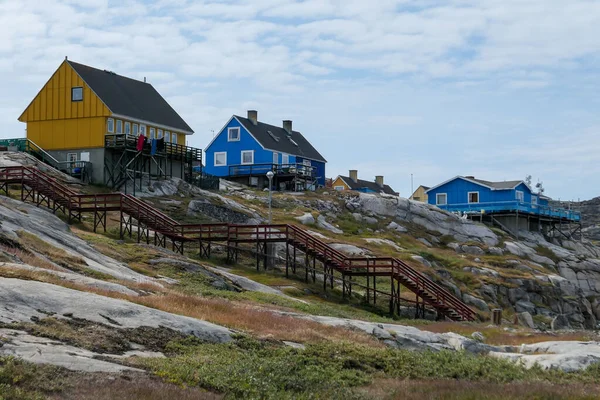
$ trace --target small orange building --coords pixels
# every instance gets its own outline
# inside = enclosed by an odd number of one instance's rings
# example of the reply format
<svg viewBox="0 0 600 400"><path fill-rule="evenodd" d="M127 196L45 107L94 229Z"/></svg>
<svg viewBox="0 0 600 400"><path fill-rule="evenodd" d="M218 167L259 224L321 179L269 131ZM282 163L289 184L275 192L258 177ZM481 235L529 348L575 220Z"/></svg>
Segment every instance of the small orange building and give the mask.
<svg viewBox="0 0 600 400"><path fill-rule="evenodd" d="M381 193L395 196L399 196L399 193L394 191L389 185L384 184L384 176L376 176L374 181L369 181L358 179L358 170L349 170L349 176L339 176L334 179L332 184L332 188L339 191L350 190L368 193Z"/></svg>

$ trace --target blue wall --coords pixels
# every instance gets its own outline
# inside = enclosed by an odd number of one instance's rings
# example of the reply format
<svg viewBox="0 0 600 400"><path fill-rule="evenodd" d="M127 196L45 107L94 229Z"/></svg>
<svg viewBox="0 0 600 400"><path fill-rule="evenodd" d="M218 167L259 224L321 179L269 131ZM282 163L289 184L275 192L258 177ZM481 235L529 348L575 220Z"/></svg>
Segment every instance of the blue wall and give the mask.
<svg viewBox="0 0 600 400"><path fill-rule="evenodd" d="M217 134L216 138L205 150L205 164L204 171L208 174L219 176L229 176L229 166L234 165L241 165L241 152L245 150L254 150L254 164L273 164L273 151L264 149L238 121L233 117L228 124ZM317 183L321 186L325 186L325 163L317 161L311 160L311 165L316 167L316 173L319 178ZM217 152L227 152L227 166L214 166L214 154ZM228 127L240 127L240 141L228 142ZM289 164L297 163L302 165L304 158L289 154ZM283 154L278 152L278 164L282 164Z"/></svg>
<svg viewBox="0 0 600 400"><path fill-rule="evenodd" d="M468 204L468 192L479 192L479 203L512 201L516 200L516 190L523 191L524 195L524 203L531 203L531 193L528 187L523 182L512 190L492 190L486 187L460 178L457 178L445 184L428 192L428 200L429 204L436 205L436 195L440 193L447 193L447 204Z"/></svg>
<svg viewBox="0 0 600 400"><path fill-rule="evenodd" d="M225 176L229 175L229 165L241 165L241 152L245 150L254 150L254 164L273 163L273 156L271 151L264 150L261 146L237 120L233 118L222 131L218 133L216 138L205 151L205 172L212 175L219 176ZM227 166L214 166L214 152L227 152ZM240 127L240 141L228 142L228 127Z"/></svg>

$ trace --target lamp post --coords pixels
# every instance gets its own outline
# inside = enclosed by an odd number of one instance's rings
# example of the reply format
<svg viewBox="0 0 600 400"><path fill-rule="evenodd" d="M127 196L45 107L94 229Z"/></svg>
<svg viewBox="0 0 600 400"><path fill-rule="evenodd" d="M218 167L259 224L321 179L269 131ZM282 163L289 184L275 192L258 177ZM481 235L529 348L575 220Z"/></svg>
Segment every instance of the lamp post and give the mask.
<svg viewBox="0 0 600 400"><path fill-rule="evenodd" d="M268 220L269 224L272 224L272 182L274 175L273 171L268 171L266 174L267 179L268 177L269 183L269 199L268 203L269 209L269 218Z"/></svg>

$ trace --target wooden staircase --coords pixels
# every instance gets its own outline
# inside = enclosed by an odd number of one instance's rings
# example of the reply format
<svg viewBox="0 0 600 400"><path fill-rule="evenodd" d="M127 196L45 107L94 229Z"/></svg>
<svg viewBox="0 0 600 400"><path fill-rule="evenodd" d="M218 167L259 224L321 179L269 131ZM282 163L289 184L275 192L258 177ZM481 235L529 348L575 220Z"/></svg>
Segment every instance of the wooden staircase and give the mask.
<svg viewBox="0 0 600 400"><path fill-rule="evenodd" d="M449 292L426 275L419 272L400 259L388 257L348 257L298 226L286 224L256 225L220 224L181 224L138 198L121 193L91 195L79 194L56 179L34 168L18 166L0 168L0 190L8 195L9 185L21 185L21 201L30 201L38 205L44 205L56 212L60 210L71 219L81 220L82 213L94 213L94 232L99 227L106 229L106 212L119 212L121 216L121 237L133 235L133 220L137 221L138 239L150 242L150 231L154 232L154 244L166 247L167 239L172 242L173 249L183 253L185 243L199 243L201 250L208 243L217 242L226 243L228 248L237 249L241 243L253 243L266 249L267 243L284 243L286 247L286 272L291 261L295 268L297 251L304 253L308 264L309 256L313 258L313 267L317 260L323 265L323 280L325 288L328 282L333 288L335 272L341 277L343 294L351 294L354 277L367 277L366 300L376 302L378 278L389 277L391 286L389 296L391 313L400 311L400 285L414 293L416 297L417 316L423 316L426 305L436 310L438 314L455 321L470 321L475 319L475 313L461 300ZM289 257L290 247L294 250L294 257ZM306 279L309 270L306 264ZM314 280L315 267L312 271Z"/></svg>

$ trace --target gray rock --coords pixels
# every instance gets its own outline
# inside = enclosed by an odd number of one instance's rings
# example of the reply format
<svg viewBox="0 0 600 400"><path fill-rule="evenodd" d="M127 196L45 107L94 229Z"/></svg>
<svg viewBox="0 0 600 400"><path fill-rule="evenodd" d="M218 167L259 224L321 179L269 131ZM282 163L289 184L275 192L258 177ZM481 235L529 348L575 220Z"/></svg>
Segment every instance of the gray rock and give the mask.
<svg viewBox="0 0 600 400"><path fill-rule="evenodd" d="M367 254L369 254L369 251L363 248L357 247L358 246L342 243L330 243L329 246L350 256L359 256Z"/></svg>
<svg viewBox="0 0 600 400"><path fill-rule="evenodd" d="M485 340L485 336L480 332L473 332L471 335L471 337L475 340L479 342L484 342Z"/></svg>
<svg viewBox="0 0 600 400"><path fill-rule="evenodd" d="M520 300L522 301L517 301L515 305L515 308L518 313L527 312L531 314L535 314L536 306L532 303L529 301Z"/></svg>
<svg viewBox="0 0 600 400"><path fill-rule="evenodd" d="M524 312L519 312L517 315L519 323L522 325L532 329L535 329L535 325L532 317L530 313L526 311Z"/></svg>
<svg viewBox="0 0 600 400"><path fill-rule="evenodd" d="M343 234L343 231L340 229L327 222L324 216L320 215L319 215L317 219L317 225L322 228L332 232L336 234Z"/></svg>
<svg viewBox="0 0 600 400"><path fill-rule="evenodd" d="M417 238L417 241L421 242L423 244L428 247L432 247L433 246L427 239L423 238Z"/></svg>
<svg viewBox="0 0 600 400"><path fill-rule="evenodd" d="M430 262L421 256L415 255L414 255L410 257L412 259L426 266L426 267L430 267L432 266Z"/></svg>
<svg viewBox="0 0 600 400"><path fill-rule="evenodd" d="M305 213L304 215L296 217L295 219L299 221L301 224L306 225L313 225L315 224L315 220L314 216L310 213Z"/></svg>
<svg viewBox="0 0 600 400"><path fill-rule="evenodd" d="M393 221L389 224L387 225L387 229L396 231L402 233L406 233L407 231L408 230L404 227Z"/></svg>
<svg viewBox="0 0 600 400"><path fill-rule="evenodd" d="M500 256L504 254L504 251L499 247L489 247L488 250L489 253L493 255Z"/></svg>
<svg viewBox="0 0 600 400"><path fill-rule="evenodd" d="M463 293L463 301L468 304L474 306L479 309L483 311L489 311L489 307L485 301L481 299L475 297L469 294L465 293L464 295Z"/></svg>
<svg viewBox="0 0 600 400"><path fill-rule="evenodd" d="M13 321L27 322L33 317L42 318L46 317L48 312L61 316L66 315L114 326L125 328L135 328L140 326L165 327L198 337L209 342L219 343L231 341L231 332L226 328L207 322L188 317L173 314L121 300L106 297L87 292L83 292L41 282L16 279L0 278L0 322L9 323Z"/></svg>
<svg viewBox="0 0 600 400"><path fill-rule="evenodd" d="M462 245L461 248L463 252L468 254L475 255L481 255L485 254L484 249L483 251L480 247L471 245Z"/></svg>
<svg viewBox="0 0 600 400"><path fill-rule="evenodd" d="M571 329L571 324L570 326L569 320L565 315L561 314L558 315L552 319L551 324L551 328L553 331L558 330Z"/></svg>
<svg viewBox="0 0 600 400"><path fill-rule="evenodd" d="M384 340L393 340L395 339L390 333L383 329L379 327L374 327L373 330L372 334L378 339L383 341Z"/></svg>

